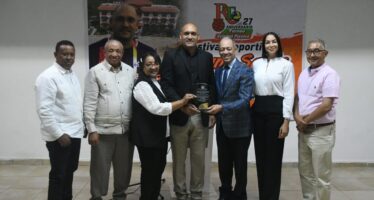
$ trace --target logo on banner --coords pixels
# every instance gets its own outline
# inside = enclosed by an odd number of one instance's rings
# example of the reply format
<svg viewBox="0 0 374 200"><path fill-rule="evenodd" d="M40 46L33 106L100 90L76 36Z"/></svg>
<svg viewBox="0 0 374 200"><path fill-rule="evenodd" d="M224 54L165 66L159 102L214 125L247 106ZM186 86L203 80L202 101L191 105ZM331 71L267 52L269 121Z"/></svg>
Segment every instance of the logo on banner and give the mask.
<svg viewBox="0 0 374 200"><path fill-rule="evenodd" d="M218 32L214 38L222 38L228 36L234 39L250 39L253 31L252 22L253 18L242 17L241 12L234 6L230 6L224 3L215 3L216 12L216 16L213 20L212 27L214 31Z"/></svg>

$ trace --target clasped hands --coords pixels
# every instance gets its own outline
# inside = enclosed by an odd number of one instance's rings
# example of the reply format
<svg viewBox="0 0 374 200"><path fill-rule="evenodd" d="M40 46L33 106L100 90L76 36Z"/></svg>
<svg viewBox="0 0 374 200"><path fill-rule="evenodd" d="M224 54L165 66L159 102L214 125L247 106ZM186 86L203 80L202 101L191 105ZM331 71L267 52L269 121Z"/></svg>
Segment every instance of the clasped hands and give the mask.
<svg viewBox="0 0 374 200"><path fill-rule="evenodd" d="M71 144L71 140L70 136L66 133L62 133L64 134L57 139L57 140L62 147L66 147L70 145Z"/></svg>
<svg viewBox="0 0 374 200"><path fill-rule="evenodd" d="M296 127L299 132L304 132L309 122L307 119L307 118L309 115L302 116L300 115L295 115L294 117L297 125Z"/></svg>

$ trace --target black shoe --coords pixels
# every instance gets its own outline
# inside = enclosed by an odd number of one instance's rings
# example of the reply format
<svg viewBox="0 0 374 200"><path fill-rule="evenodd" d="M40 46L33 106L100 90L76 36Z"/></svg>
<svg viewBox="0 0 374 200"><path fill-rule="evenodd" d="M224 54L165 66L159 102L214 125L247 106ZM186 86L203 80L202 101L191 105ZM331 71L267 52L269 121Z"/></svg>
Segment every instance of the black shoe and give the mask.
<svg viewBox="0 0 374 200"><path fill-rule="evenodd" d="M230 200L247 200L247 196L246 192L244 192L240 194L235 194L235 192L232 192L230 198Z"/></svg>
<svg viewBox="0 0 374 200"><path fill-rule="evenodd" d="M220 192L219 199L217 200L230 200L230 198L232 191L230 190L226 190L222 189L222 187L219 188L219 194Z"/></svg>
<svg viewBox="0 0 374 200"><path fill-rule="evenodd" d="M226 196L220 195L218 200L229 200L229 196Z"/></svg>

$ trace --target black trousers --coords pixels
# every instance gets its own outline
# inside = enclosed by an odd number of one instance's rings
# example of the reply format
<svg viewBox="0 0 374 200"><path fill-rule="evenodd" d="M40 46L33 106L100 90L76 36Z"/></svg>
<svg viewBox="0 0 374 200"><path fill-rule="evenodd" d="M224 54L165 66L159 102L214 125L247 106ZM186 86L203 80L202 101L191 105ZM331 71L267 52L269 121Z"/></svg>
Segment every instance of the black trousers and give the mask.
<svg viewBox="0 0 374 200"><path fill-rule="evenodd" d="M137 146L138 151L141 163L141 193L140 200L157 200L160 193L161 185L161 181L162 175L166 165L167 143L160 148L144 147Z"/></svg>
<svg viewBox="0 0 374 200"><path fill-rule="evenodd" d="M71 138L71 143L68 147L63 147L56 141L50 142L46 142L46 146L49 152L49 154L51 169L49 175L48 200L71 200L73 196L72 195L72 191L73 175L74 171L78 168L79 156L80 153L81 139L77 138Z"/></svg>
<svg viewBox="0 0 374 200"><path fill-rule="evenodd" d="M218 153L218 160L219 174L221 182L220 192L220 196L226 199L247 199L246 191L247 181L247 162L248 150L250 143L251 137L233 138L229 138L225 135L221 125L217 125L217 135L216 137ZM235 169L235 175L236 183L234 189L232 190L233 169Z"/></svg>
<svg viewBox="0 0 374 200"><path fill-rule="evenodd" d="M281 177L282 161L284 145L284 139L278 139L279 130L284 120L282 114L260 113L254 113L254 137L255 149L257 172L258 181L259 193L260 200L278 200L280 191L281 181Z"/></svg>

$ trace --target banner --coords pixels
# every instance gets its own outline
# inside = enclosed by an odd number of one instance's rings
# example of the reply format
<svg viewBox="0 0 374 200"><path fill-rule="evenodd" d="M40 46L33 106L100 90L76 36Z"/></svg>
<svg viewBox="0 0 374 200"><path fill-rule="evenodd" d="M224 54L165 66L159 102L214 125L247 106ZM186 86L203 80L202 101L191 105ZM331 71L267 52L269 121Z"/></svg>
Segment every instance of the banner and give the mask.
<svg viewBox="0 0 374 200"><path fill-rule="evenodd" d="M283 0L279 1L267 0L228 0L224 1L210 0L188 0L188 1L176 0L89 0L88 5L89 39L90 43L95 43L101 39L110 37L111 31L109 30L110 18L115 8L118 4L123 2L137 6L142 12L141 19L141 24L136 36L138 40L156 49L160 56L163 56L165 50L177 46L180 28L185 22L191 22L197 25L200 35L200 40L198 44L198 48L211 52L214 56L214 66L216 67L221 65L223 61L219 58L218 49L219 40L226 35L234 39L237 45L237 57L243 62L250 66L253 61L261 56L261 43L262 35L270 31L278 33L281 38L284 56L294 64L296 79L302 68L302 49L305 20L306 0Z"/></svg>
<svg viewBox="0 0 374 200"><path fill-rule="evenodd" d="M279 1L265 0L241 0L229 1L204 0L200 1L188 1L186 12L187 20L197 24L201 37L198 47L210 52L215 56L214 63L215 67L222 65L223 61L219 58L218 49L219 40L223 37L228 36L234 39L237 45L237 57L243 62L250 66L255 59L261 57L261 42L263 34L272 31L280 35L284 56L294 64L295 70L295 75L298 76L302 68L302 50L305 20L306 0L283 0Z"/></svg>

